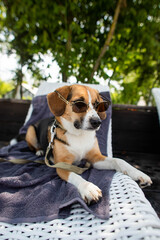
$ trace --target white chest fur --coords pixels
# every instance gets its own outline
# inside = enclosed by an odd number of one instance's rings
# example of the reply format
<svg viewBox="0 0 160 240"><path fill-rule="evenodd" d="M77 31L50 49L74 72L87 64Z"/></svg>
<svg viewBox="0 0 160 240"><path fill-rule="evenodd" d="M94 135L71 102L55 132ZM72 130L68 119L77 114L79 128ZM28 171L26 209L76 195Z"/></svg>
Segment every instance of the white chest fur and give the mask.
<svg viewBox="0 0 160 240"><path fill-rule="evenodd" d="M89 151L92 149L95 142L95 131L82 131L80 135L73 135L69 133L66 133L67 141L69 144L69 146L67 146L68 150L73 154L74 154L75 158L75 164L78 164L85 156L88 152Z"/></svg>

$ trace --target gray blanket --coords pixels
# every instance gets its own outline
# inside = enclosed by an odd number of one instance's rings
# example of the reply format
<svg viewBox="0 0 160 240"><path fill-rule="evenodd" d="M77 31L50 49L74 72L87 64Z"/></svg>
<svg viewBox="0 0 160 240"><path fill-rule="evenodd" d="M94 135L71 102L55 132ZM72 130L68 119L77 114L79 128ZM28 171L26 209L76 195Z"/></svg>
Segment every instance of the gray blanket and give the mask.
<svg viewBox="0 0 160 240"><path fill-rule="evenodd" d="M102 191L103 197L98 203L94 203L88 206L82 199L76 188L71 184L60 179L56 173L56 170L43 165L32 162L24 165L16 164L6 162L0 164L0 220L9 223L34 222L47 221L58 218L65 218L69 216L72 204L79 203L89 212L102 219L108 219L109 215L109 191L112 178L114 174L114 171L105 171L107 170L100 171L92 168L82 174L83 178L97 185ZM5 147L0 150L0 157L11 158L15 157L20 158L26 158L29 160L34 160L38 159L28 148L26 142L22 141L15 145Z"/></svg>

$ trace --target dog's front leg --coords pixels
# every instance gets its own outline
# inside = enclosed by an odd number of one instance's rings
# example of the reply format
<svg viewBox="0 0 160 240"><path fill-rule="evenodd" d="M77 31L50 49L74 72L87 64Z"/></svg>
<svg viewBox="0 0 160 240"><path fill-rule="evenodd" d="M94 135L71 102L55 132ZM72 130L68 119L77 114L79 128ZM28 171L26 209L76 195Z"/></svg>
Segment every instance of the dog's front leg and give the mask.
<svg viewBox="0 0 160 240"><path fill-rule="evenodd" d="M102 197L102 193L100 189L95 185L92 183L87 181L80 176L76 174L75 173L60 169L57 169L57 174L64 180L74 185L78 190L83 200L88 204L89 204L93 201L97 201L96 202Z"/></svg>
<svg viewBox="0 0 160 240"><path fill-rule="evenodd" d="M137 181L139 181L141 187L148 186L152 184L152 182L149 176L133 167L125 161L121 159L117 158L108 157L104 158L103 156L103 160L98 159L100 160L94 162L93 165L95 168L100 169L110 169L115 170L119 172L121 172L128 175L129 176L134 180Z"/></svg>

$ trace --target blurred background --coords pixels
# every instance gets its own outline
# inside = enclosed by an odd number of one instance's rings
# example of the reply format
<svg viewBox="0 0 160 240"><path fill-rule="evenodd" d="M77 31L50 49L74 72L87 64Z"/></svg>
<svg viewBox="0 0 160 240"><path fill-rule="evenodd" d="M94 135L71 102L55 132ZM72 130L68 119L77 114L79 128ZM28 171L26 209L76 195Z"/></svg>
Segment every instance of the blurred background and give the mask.
<svg viewBox="0 0 160 240"><path fill-rule="evenodd" d="M85 83L91 83L109 85L111 90L112 98L113 103L143 105L154 105L151 90L154 87L160 87L160 4L159 0L66 0L0 0L0 98L11 98L32 99L39 85L44 81L56 82Z"/></svg>

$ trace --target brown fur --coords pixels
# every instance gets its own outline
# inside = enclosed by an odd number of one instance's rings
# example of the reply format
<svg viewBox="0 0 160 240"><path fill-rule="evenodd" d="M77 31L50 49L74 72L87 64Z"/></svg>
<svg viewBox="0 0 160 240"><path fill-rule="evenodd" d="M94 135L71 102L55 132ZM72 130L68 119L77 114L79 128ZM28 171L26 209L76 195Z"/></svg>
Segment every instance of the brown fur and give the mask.
<svg viewBox="0 0 160 240"><path fill-rule="evenodd" d="M106 157L102 155L99 148L98 141L96 141L94 147L87 153L85 157L89 162L93 164L94 163L98 161L102 161L105 160Z"/></svg>
<svg viewBox="0 0 160 240"><path fill-rule="evenodd" d="M30 125L27 131L25 139L27 141L29 148L33 151L38 151L40 148L37 138L35 128L31 125Z"/></svg>

